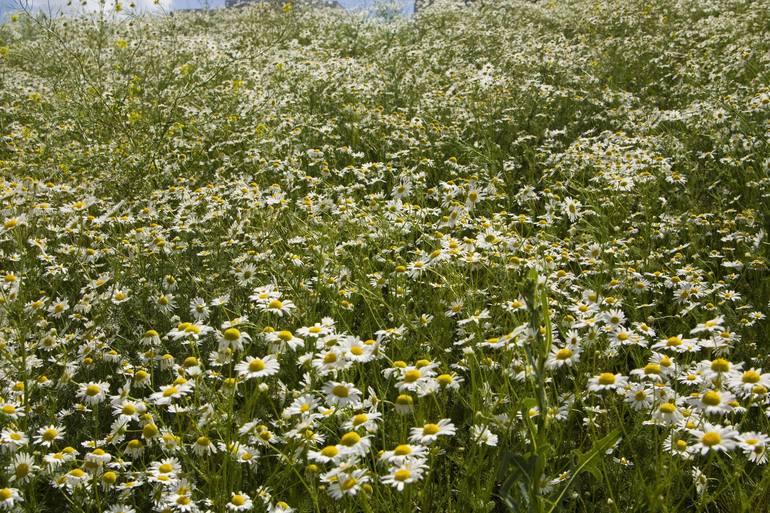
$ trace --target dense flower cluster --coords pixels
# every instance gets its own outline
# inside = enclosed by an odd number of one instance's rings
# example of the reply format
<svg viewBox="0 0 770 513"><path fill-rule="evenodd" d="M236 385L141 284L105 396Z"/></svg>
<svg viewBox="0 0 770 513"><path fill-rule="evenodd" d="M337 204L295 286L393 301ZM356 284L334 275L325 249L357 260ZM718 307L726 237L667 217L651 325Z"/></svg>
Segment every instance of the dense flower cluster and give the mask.
<svg viewBox="0 0 770 513"><path fill-rule="evenodd" d="M0 28L0 460L0 509L100 512L489 511L513 501L520 488L503 485L518 455L533 450L548 460L532 488L562 511L650 511L652 497L668 512L692 504L737 511L767 490L770 419L768 228L770 224L770 10L740 0L510 2L459 7L439 2L413 19L385 21L332 10L256 8L168 17L13 21ZM623 436L579 477L574 458L617 427ZM548 433L548 446L531 447L536 430Z"/></svg>

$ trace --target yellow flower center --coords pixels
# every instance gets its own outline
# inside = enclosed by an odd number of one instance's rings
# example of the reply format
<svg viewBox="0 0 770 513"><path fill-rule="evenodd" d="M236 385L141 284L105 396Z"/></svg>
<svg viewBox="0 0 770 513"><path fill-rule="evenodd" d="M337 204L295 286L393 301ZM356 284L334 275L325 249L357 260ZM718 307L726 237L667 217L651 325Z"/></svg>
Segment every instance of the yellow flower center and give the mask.
<svg viewBox="0 0 770 513"><path fill-rule="evenodd" d="M644 372L646 375L653 374L660 374L661 370L661 366L655 363L648 363L644 368Z"/></svg>
<svg viewBox="0 0 770 513"><path fill-rule="evenodd" d="M566 348L561 348L563 349L559 349L555 356L556 356L556 359L561 361L566 360L572 357L573 353L572 349Z"/></svg>
<svg viewBox="0 0 770 513"><path fill-rule="evenodd" d="M349 391L347 387L343 385L338 385L334 387L333 386L332 392L336 397L343 398L347 398L349 395Z"/></svg>
<svg viewBox="0 0 770 513"><path fill-rule="evenodd" d="M231 499L231 503L236 506L242 506L247 503L246 502L246 498L243 496L239 494L235 494Z"/></svg>
<svg viewBox="0 0 770 513"><path fill-rule="evenodd" d="M669 347L674 347L682 345L683 341L680 337L676 336L672 336L667 339L666 345Z"/></svg>
<svg viewBox="0 0 770 513"><path fill-rule="evenodd" d="M331 445L324 447L320 452L321 455L328 458L332 458L338 455L339 451L337 447L332 445Z"/></svg>
<svg viewBox="0 0 770 513"><path fill-rule="evenodd" d="M283 307L283 303L279 300L278 299L274 299L268 304L268 308L273 309L280 309Z"/></svg>
<svg viewBox="0 0 770 513"><path fill-rule="evenodd" d="M285 331L280 331L277 335L279 339L285 342L287 342L293 339L293 334L289 331L283 330Z"/></svg>
<svg viewBox="0 0 770 513"><path fill-rule="evenodd" d="M165 474L169 473L173 470L173 466L169 463L164 463L159 466L158 469L159 472Z"/></svg>
<svg viewBox="0 0 770 513"><path fill-rule="evenodd" d="M748 370L743 373L742 378L742 382L752 384L760 382L761 377L759 373L753 370Z"/></svg>
<svg viewBox="0 0 770 513"><path fill-rule="evenodd" d="M264 361L262 359L256 358L249 362L248 368L250 372L259 372L265 369L266 366Z"/></svg>
<svg viewBox="0 0 770 513"><path fill-rule="evenodd" d="M337 355L333 352L329 352L324 355L323 362L324 364L328 364L335 363L337 360Z"/></svg>
<svg viewBox="0 0 770 513"><path fill-rule="evenodd" d="M352 488L356 485L358 481L354 478L349 478L342 483L341 488L344 490L348 490Z"/></svg>
<svg viewBox="0 0 770 513"><path fill-rule="evenodd" d="M606 372L600 374L598 379L598 383L601 385L610 385L615 384L616 380L616 376L612 373Z"/></svg>
<svg viewBox="0 0 770 513"><path fill-rule="evenodd" d="M42 439L47 442L50 442L54 440L58 435L59 434L57 430L52 428L47 428L42 434Z"/></svg>
<svg viewBox="0 0 770 513"><path fill-rule="evenodd" d="M162 395L167 398L172 396L178 392L178 388L174 386L170 386L163 391Z"/></svg>
<svg viewBox="0 0 770 513"><path fill-rule="evenodd" d="M185 326L184 331L188 333L197 334L201 333L201 328L195 324L189 323Z"/></svg>
<svg viewBox="0 0 770 513"><path fill-rule="evenodd" d="M660 407L660 411L665 414L671 414L675 412L676 411L676 407L673 403L667 402L669 403L663 403Z"/></svg>
<svg viewBox="0 0 770 513"><path fill-rule="evenodd" d="M350 351L353 355L358 356L360 356L364 354L364 350L361 347L357 346L352 346L350 349Z"/></svg>
<svg viewBox="0 0 770 513"><path fill-rule="evenodd" d="M88 385L85 390L86 395L90 397L92 397L98 395L102 391L100 386L99 385L91 384L93 385Z"/></svg>
<svg viewBox="0 0 770 513"><path fill-rule="evenodd" d="M704 392L701 402L709 406L718 406L721 402L721 397L719 393L715 391L709 391L705 393Z"/></svg>
<svg viewBox="0 0 770 513"><path fill-rule="evenodd" d="M411 476L411 471L407 469L401 469L397 471L396 471L394 475L395 480L400 481L404 481L408 480Z"/></svg>
<svg viewBox="0 0 770 513"><path fill-rule="evenodd" d="M421 376L421 372L417 369L407 371L404 375L404 381L407 383L412 383L418 380Z"/></svg>
<svg viewBox="0 0 770 513"><path fill-rule="evenodd" d="M235 328L228 328L230 329L226 329L223 333L223 338L228 341L231 342L239 340L241 334L239 330Z"/></svg>
<svg viewBox="0 0 770 513"><path fill-rule="evenodd" d="M704 433L704 434L701 440L702 444L709 447L713 447L721 442L721 436L718 432L711 431Z"/></svg>
<svg viewBox="0 0 770 513"><path fill-rule="evenodd" d="M367 415L362 413L363 414L358 414L353 417L352 421L354 426L358 426L365 423L369 420Z"/></svg>
<svg viewBox="0 0 770 513"><path fill-rule="evenodd" d="M24 463L21 463L16 466L15 470L15 474L17 478L22 478L26 476L29 472L30 468L28 464Z"/></svg>
<svg viewBox="0 0 770 513"><path fill-rule="evenodd" d="M349 447L353 446L360 442L361 438L356 432L351 431L343 435L340 441L341 444Z"/></svg>
<svg viewBox="0 0 770 513"><path fill-rule="evenodd" d="M724 373L730 371L730 362L723 358L719 358L712 361L711 366L711 370L718 373Z"/></svg>
<svg viewBox="0 0 770 513"><path fill-rule="evenodd" d="M406 456L412 453L412 449L409 445L403 444L397 446L394 450L394 454L397 456Z"/></svg>
<svg viewBox="0 0 770 513"><path fill-rule="evenodd" d="M426 435L433 435L437 434L440 430L440 428L437 424L429 423L424 425L423 430L423 434Z"/></svg>
<svg viewBox="0 0 770 513"><path fill-rule="evenodd" d="M8 500L12 498L13 494L12 490L8 488L2 488L4 489L0 489L0 501L4 501ZM8 228L8 226L5 227Z"/></svg>
<svg viewBox="0 0 770 513"><path fill-rule="evenodd" d="M413 403L413 398L410 396L406 394L401 394L397 397L396 402L397 405L406 406L411 406Z"/></svg>

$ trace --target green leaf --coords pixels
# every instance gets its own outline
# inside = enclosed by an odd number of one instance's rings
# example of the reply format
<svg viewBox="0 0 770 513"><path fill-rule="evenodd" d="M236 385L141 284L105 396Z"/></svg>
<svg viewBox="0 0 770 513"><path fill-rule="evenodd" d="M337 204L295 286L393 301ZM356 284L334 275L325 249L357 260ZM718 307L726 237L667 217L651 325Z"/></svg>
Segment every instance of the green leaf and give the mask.
<svg viewBox="0 0 770 513"><path fill-rule="evenodd" d="M558 506L562 498L576 477L584 471L588 471L597 479L601 479L601 475L596 466L599 460L598 457L603 455L618 442L621 436L621 428L617 428L595 442L589 451L582 453L578 451L573 451L577 456L577 464L570 478L553 504L547 513L552 513Z"/></svg>
<svg viewBox="0 0 770 513"><path fill-rule="evenodd" d="M583 471L589 471L595 478L600 479L601 477L596 466L599 460L597 457L606 453L609 449L613 447L620 438L621 432L620 428L617 428L594 443L590 450L584 453L576 452L578 459L576 468L573 476Z"/></svg>

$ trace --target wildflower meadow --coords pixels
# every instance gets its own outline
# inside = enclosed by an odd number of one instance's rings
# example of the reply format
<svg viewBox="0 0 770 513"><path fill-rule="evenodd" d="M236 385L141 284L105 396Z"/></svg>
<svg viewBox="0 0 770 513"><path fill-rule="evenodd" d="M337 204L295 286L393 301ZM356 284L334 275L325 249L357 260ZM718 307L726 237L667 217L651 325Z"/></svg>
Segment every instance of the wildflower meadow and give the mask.
<svg viewBox="0 0 770 513"><path fill-rule="evenodd" d="M0 511L104 513L351 513L770 512L770 271L770 2L766 0L559 0L437 1L413 15L365 14L288 2L204 11L136 15L131 4L105 0L96 14L59 17L16 11L0 30Z"/></svg>

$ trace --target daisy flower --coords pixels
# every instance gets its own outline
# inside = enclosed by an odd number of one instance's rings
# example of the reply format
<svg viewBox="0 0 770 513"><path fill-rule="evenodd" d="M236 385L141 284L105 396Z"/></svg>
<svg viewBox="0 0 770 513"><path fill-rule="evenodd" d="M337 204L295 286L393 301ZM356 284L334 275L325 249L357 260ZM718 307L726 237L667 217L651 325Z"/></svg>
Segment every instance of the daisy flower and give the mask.
<svg viewBox="0 0 770 513"><path fill-rule="evenodd" d="M492 432L489 426L483 424L479 425L477 424L472 427L471 432L471 439L476 443L480 445L485 445L493 447L497 446L498 442L498 436Z"/></svg>
<svg viewBox="0 0 770 513"><path fill-rule="evenodd" d="M109 390L110 384L103 382L88 382L80 385L77 395L80 398L88 405L95 405L104 401Z"/></svg>
<svg viewBox="0 0 770 513"><path fill-rule="evenodd" d="M116 305L123 303L129 300L130 291L129 289L121 288L116 286L113 290L111 296L111 302Z"/></svg>
<svg viewBox="0 0 770 513"><path fill-rule="evenodd" d="M690 331L690 334L696 334L705 332L708 333L713 333L721 330L724 320L724 316L719 316L715 318L708 320L703 323L700 323L694 328Z"/></svg>
<svg viewBox="0 0 770 513"><path fill-rule="evenodd" d="M197 297L191 301L189 309L190 314L198 321L203 321L207 320L210 314L210 310L204 299Z"/></svg>
<svg viewBox="0 0 770 513"><path fill-rule="evenodd" d="M274 355L268 355L262 358L257 358L249 356L244 360L237 364L234 369L243 379L254 379L272 376L280 370L280 365Z"/></svg>
<svg viewBox="0 0 770 513"><path fill-rule="evenodd" d="M244 341L248 342L252 339L249 334L245 333L234 327L228 327L221 332L217 332L216 335L218 342L218 349L221 353L231 347L233 351L238 351L243 350Z"/></svg>
<svg viewBox="0 0 770 513"><path fill-rule="evenodd" d="M380 421L382 417L381 413L374 411L369 412L362 412L355 415L342 425L343 429L351 430L360 429L364 429L370 433L375 433L378 429L378 421Z"/></svg>
<svg viewBox="0 0 770 513"><path fill-rule="evenodd" d="M204 324L184 322L177 325L175 329L171 330L168 334L173 340L190 339L196 341L205 336L213 330L213 328Z"/></svg>
<svg viewBox="0 0 770 513"><path fill-rule="evenodd" d="M693 449L684 436L680 432L672 431L664 441L663 446L664 450L668 453L686 460L692 459L693 455Z"/></svg>
<svg viewBox="0 0 770 513"><path fill-rule="evenodd" d="M192 391L192 385L186 382L178 384L175 382L174 384L166 385L160 387L160 391L154 393L150 395L150 401L157 405L163 405L170 404L175 400L180 398L186 395Z"/></svg>
<svg viewBox="0 0 770 513"><path fill-rule="evenodd" d="M414 366L407 366L400 369L399 381L396 385L399 391L417 391L426 381L430 381L436 375L434 370L435 364L430 364L422 367Z"/></svg>
<svg viewBox="0 0 770 513"><path fill-rule="evenodd" d="M565 366L571 366L579 361L582 350L579 346L567 345L569 346L561 347L556 346L552 347L550 354L546 361L546 366L551 369L558 368Z"/></svg>
<svg viewBox="0 0 770 513"><path fill-rule="evenodd" d="M435 423L427 423L420 427L413 427L410 431L411 434L409 440L412 442L428 445L437 440L439 436L454 436L456 431L454 424L448 419L442 419Z"/></svg>
<svg viewBox="0 0 770 513"><path fill-rule="evenodd" d="M277 501L274 506L268 508L268 513L293 513L296 511L295 508L290 507L289 504L283 501Z"/></svg>
<svg viewBox="0 0 770 513"><path fill-rule="evenodd" d="M341 437L338 446L345 455L364 456L369 450L371 443L369 436L361 436L355 431L349 431Z"/></svg>
<svg viewBox="0 0 770 513"><path fill-rule="evenodd" d="M24 416L24 412L18 403L8 402L3 404L0 408L0 412L2 415L11 419L17 419L20 417Z"/></svg>
<svg viewBox="0 0 770 513"><path fill-rule="evenodd" d="M348 406L354 407L360 403L361 393L352 383L331 381L323 385L322 392L324 393L327 404L341 408Z"/></svg>
<svg viewBox="0 0 770 513"><path fill-rule="evenodd" d="M264 312L275 314L281 317L289 314L296 308L293 302L289 300L283 300L276 298L264 304L260 304L260 309Z"/></svg>
<svg viewBox="0 0 770 513"><path fill-rule="evenodd" d="M712 451L716 452L733 450L738 444L738 440L739 432L729 427L723 427L719 425L714 425L706 423L702 430L694 429L689 431L696 442L692 447L692 452L704 455Z"/></svg>
<svg viewBox="0 0 770 513"><path fill-rule="evenodd" d="M336 376L337 372L345 369L351 367L351 361L344 359L344 358L338 348L333 348L328 351L320 353L311 361L311 365L319 376L326 376L331 374Z"/></svg>
<svg viewBox="0 0 770 513"><path fill-rule="evenodd" d="M17 488L0 488L0 509L11 509L23 501L23 500Z"/></svg>
<svg viewBox="0 0 770 513"><path fill-rule="evenodd" d="M148 329L144 334L140 340L140 344L147 347L156 347L160 345L160 338L159 334L156 330L152 329Z"/></svg>
<svg viewBox="0 0 770 513"><path fill-rule="evenodd" d="M651 423L667 426L677 424L683 417L682 413L679 410L675 403L671 402L663 402L654 410L651 416L652 420Z"/></svg>
<svg viewBox="0 0 770 513"><path fill-rule="evenodd" d="M158 296L150 300L157 308L161 313L165 314L169 314L173 312L177 307L176 300L175 296L170 293L163 293Z"/></svg>
<svg viewBox="0 0 770 513"><path fill-rule="evenodd" d="M332 329L331 327L321 324L317 323L309 327L305 326L298 329L297 332L300 335L304 337L317 338L325 336L331 333Z"/></svg>
<svg viewBox="0 0 770 513"><path fill-rule="evenodd" d="M243 492L239 492L234 494L233 492L230 500L226 506L229 511L239 512L244 511L248 511L252 510L253 506L252 500L248 495Z"/></svg>
<svg viewBox="0 0 770 513"><path fill-rule="evenodd" d="M64 427L59 425L48 425L38 429L37 434L33 437L34 443L35 443L44 447L49 447L56 441L62 439L65 432Z"/></svg>
<svg viewBox="0 0 770 513"><path fill-rule="evenodd" d="M762 373L761 369L752 368L741 373L736 373L730 376L727 383L730 388L735 391L738 395L745 396L750 395L759 386L770 389L770 373Z"/></svg>
<svg viewBox="0 0 770 513"><path fill-rule="evenodd" d="M740 447L751 462L762 465L767 463L768 459L767 450L767 446L770 441L770 437L762 433L754 432L746 432L739 435L739 445Z"/></svg>
<svg viewBox="0 0 770 513"><path fill-rule="evenodd" d="M267 333L265 337L268 342L271 342L276 350L283 350L287 345L290 349L295 351L304 346L304 340L295 336L291 331L285 330L280 331L275 331Z"/></svg>
<svg viewBox="0 0 770 513"><path fill-rule="evenodd" d="M422 445L400 444L392 450L382 452L379 458L386 462L398 465L409 459L423 459L426 455L428 449Z"/></svg>
<svg viewBox="0 0 770 513"><path fill-rule="evenodd" d="M392 467L386 475L381 478L383 483L393 487L399 491L403 491L405 485L413 483L422 479L424 471L427 469L427 465L421 460L416 459L405 461L399 465Z"/></svg>
<svg viewBox="0 0 770 513"><path fill-rule="evenodd" d="M336 473L328 478L328 493L335 499L340 499L344 496L355 496L360 489L362 485L370 480L365 470L358 469Z"/></svg>
<svg viewBox="0 0 770 513"><path fill-rule="evenodd" d="M720 415L732 412L735 408L732 404L736 399L734 395L728 391L708 390L701 394L697 394L688 398L688 400L693 407L707 414Z"/></svg>
<svg viewBox="0 0 770 513"><path fill-rule="evenodd" d="M342 353L347 360L360 363L365 363L374 359L378 346L374 340L366 341L361 341L358 337L352 336L345 337L345 338L340 347Z"/></svg>
<svg viewBox="0 0 770 513"><path fill-rule="evenodd" d="M23 484L32 478L38 469L32 456L25 453L17 453L12 459L10 463L6 468L6 474L10 476L9 481L19 484Z"/></svg>
<svg viewBox="0 0 770 513"><path fill-rule="evenodd" d="M283 414L284 418L298 415L312 415L318 406L318 400L310 394L304 394L294 399L290 405L284 409Z"/></svg>
<svg viewBox="0 0 770 513"><path fill-rule="evenodd" d="M609 372L605 372L593 377L589 380L588 389L590 391L602 391L609 390L621 393L622 391L628 383L627 378L620 374L616 374Z"/></svg>
<svg viewBox="0 0 770 513"><path fill-rule="evenodd" d="M650 347L653 349L657 349L668 350L679 353L690 352L696 352L701 349L696 339L684 339L681 334L669 337L661 340Z"/></svg>
<svg viewBox="0 0 770 513"><path fill-rule="evenodd" d="M213 444L208 436L203 435L198 437L192 445L192 450L194 454L200 457L206 456L216 452L216 446Z"/></svg>

